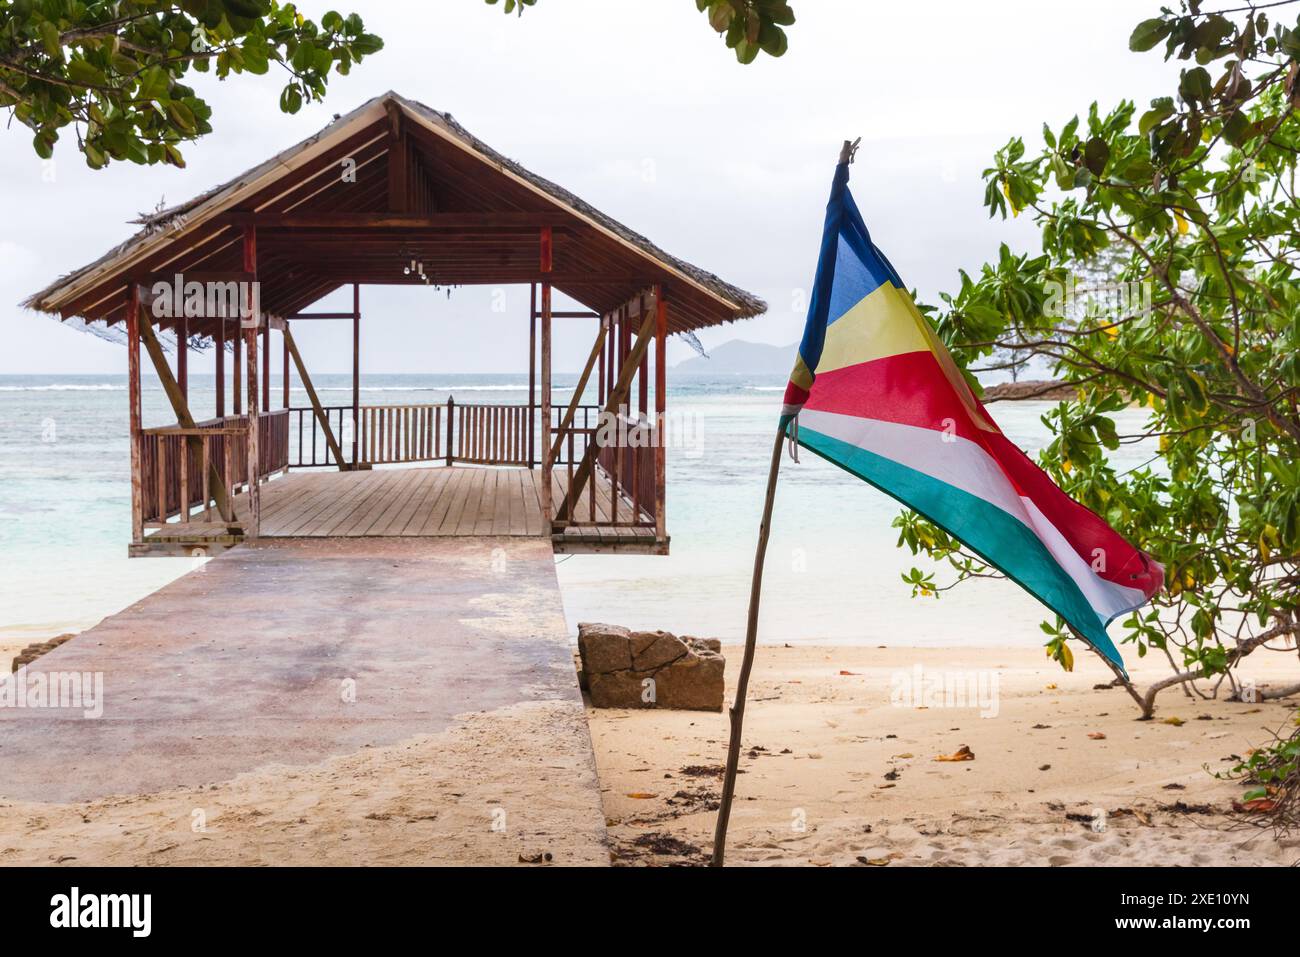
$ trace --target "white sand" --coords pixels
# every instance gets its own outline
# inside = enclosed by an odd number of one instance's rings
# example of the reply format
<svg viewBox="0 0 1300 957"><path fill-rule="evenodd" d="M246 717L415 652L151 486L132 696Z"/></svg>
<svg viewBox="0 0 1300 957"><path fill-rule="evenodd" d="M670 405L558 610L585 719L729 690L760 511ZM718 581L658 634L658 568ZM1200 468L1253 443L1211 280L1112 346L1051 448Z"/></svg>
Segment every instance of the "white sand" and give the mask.
<svg viewBox="0 0 1300 957"><path fill-rule="evenodd" d="M423 864L566 865L607 863L603 829L582 788L569 786L591 774L589 753L582 749L537 758L534 773L503 786L491 764L504 756L529 756L557 742L581 739L552 733L555 722L582 719L566 702L537 702L470 716L443 734L423 736L389 747L370 748L305 767L267 767L216 785L58 805L0 800L0 866L55 864L82 866L190 865L419 865Z"/></svg>
<svg viewBox="0 0 1300 957"><path fill-rule="evenodd" d="M1093 655L1080 654L1074 674L1065 673L1040 650L760 647L752 680L728 864L1003 864L1102 865L1290 864L1300 858L1300 841L1278 843L1267 830L1231 829L1225 813L1244 788L1212 777L1296 717L1296 702L1235 703L1187 699L1177 687L1161 694L1156 721L1138 722L1136 706L1123 690L1092 690L1112 676ZM727 739L726 714L589 709L607 818L617 860L628 863L698 862L711 847L719 780ZM997 716L984 718L973 708L891 706L891 683L919 665L929 674L998 676ZM1249 658L1243 674L1260 680L1294 681L1300 672L1294 652ZM1132 669L1140 686L1168 665L1148 658ZM964 745L974 751L974 761L935 762ZM741 649L728 645L728 681L734 682ZM1191 814L1169 809L1179 801L1211 811ZM1161 722L1170 716L1184 719L1181 726Z"/></svg>
<svg viewBox="0 0 1300 957"><path fill-rule="evenodd" d="M1237 703L1188 699L1176 688L1162 694L1156 722L1136 722L1136 708L1123 690L1093 690L1111 675L1091 655L1080 655L1075 674L1025 649L762 648L751 689L729 864L900 865L1034 864L1099 865L1290 864L1300 859L1300 841L1278 842L1267 831L1232 829L1225 813L1244 788L1211 776L1296 718L1296 702ZM523 719L517 714L471 715L450 731L298 768L269 767L215 786L65 805L0 802L0 864L407 864L464 861L504 864L533 860L571 835L600 829L582 810L556 801L549 779L584 772L576 755L538 754L538 774L511 790L509 828L494 832L492 813L504 797L484 790L483 754L506 745L518 753L541 749L548 713ZM588 710L614 859L618 863L701 863L710 846L728 726L725 713ZM997 715L981 719L977 709L891 705L891 682L922 672L997 680ZM1294 681L1300 671L1294 656L1269 655L1248 660L1244 674L1261 680ZM1164 672L1149 658L1133 668L1140 684ZM946 763L933 760L966 745L975 753L973 761ZM735 680L740 648L727 646L729 683ZM601 863L602 852L553 863ZM203 811L207 830L193 830L194 811ZM1179 812L1176 801L1210 813Z"/></svg>

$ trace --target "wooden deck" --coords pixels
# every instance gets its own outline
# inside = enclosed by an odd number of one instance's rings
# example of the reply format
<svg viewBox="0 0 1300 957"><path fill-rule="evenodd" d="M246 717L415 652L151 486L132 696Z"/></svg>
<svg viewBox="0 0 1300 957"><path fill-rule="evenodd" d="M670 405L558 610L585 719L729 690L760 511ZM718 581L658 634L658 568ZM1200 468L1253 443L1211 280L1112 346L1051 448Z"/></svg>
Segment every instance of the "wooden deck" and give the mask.
<svg viewBox="0 0 1300 957"><path fill-rule="evenodd" d="M520 468L434 467L340 471L295 471L267 482L261 489L262 538L439 537L543 537L548 533L541 508L541 471ZM657 540L653 526L614 525L610 479L598 471L595 477L597 496L593 523L589 497L584 497L576 515L578 524L551 535L556 552L627 551L666 554L668 542ZM200 522L174 523L147 531L145 545L133 548L133 554L179 554L195 550L220 551L244 540L221 523ZM553 475L553 502L562 502L568 476L558 470ZM632 505L623 497L617 506L620 523L632 519ZM243 493L235 497L236 515L247 515L247 497Z"/></svg>

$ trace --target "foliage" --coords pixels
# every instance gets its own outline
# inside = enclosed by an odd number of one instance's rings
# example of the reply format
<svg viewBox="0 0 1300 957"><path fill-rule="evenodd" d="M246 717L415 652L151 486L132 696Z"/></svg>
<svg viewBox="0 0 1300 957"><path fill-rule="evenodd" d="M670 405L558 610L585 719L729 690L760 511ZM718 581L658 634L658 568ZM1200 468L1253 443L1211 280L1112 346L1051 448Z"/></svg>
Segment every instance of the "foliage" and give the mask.
<svg viewBox="0 0 1300 957"><path fill-rule="evenodd" d="M1233 806L1239 822L1250 825L1271 827L1279 837L1286 837L1300 826L1300 729L1285 736L1277 734L1269 745L1252 750L1229 771L1216 773L1215 778L1235 780L1252 785Z"/></svg>
<svg viewBox="0 0 1300 957"><path fill-rule="evenodd" d="M788 42L783 27L795 23L794 14L787 0L695 0L698 10L707 14L711 27L724 37L727 48L734 50L738 62L745 64L753 62L761 51L777 58L786 52ZM535 5L536 0L504 0L503 6L504 12L522 14L525 8ZM490 5L498 4L498 0L485 0Z"/></svg>
<svg viewBox="0 0 1300 957"><path fill-rule="evenodd" d="M278 102L285 113L296 113L304 103L323 99L330 73L347 74L353 64L382 48L382 40L366 32L361 16L327 12L318 24L303 17L293 4L267 0L186 0L177 4L139 0L0 0L0 105L32 130L36 154L48 159L62 130L72 126L88 165L97 169L115 160L184 166L180 145L210 132L211 107L184 81L191 70L224 79L232 73L266 74L274 63L289 75Z"/></svg>
<svg viewBox="0 0 1300 957"><path fill-rule="evenodd" d="M787 51L788 41L783 26L793 25L795 17L789 4L783 0L696 0L697 9L707 14L711 28L724 36L727 47L734 50L737 60L744 65L756 60L760 51L774 57L781 57Z"/></svg>
<svg viewBox="0 0 1300 957"><path fill-rule="evenodd" d="M1166 566L1166 589L1151 605L1123 620L1124 640L1142 657L1155 648L1181 677L1161 687L1227 673L1252 649L1295 640L1300 576L1300 208L1295 197L1300 95L1300 26L1271 20L1297 13L1294 1L1234 14L1202 13L1194 0L1139 24L1129 43L1136 52L1164 43L1165 58L1183 62L1177 91L1140 112L1129 101L1041 131L1043 144L1030 153L1020 137L1000 149L985 176L989 215L1031 215L1041 234L1041 253L1016 254L1006 246L974 275L966 274L935 317L940 334L966 369L991 355L1019 355L1049 366L1057 377L1078 387L1077 398L1058 404L1042 418L1053 437L1039 462L1059 485ZM990 570L944 532L912 514L898 518L900 544L948 563L961 580ZM1075 277L1101 269L1110 281L1086 293L1100 308L1079 308ZM1113 453L1134 442L1150 454L1144 465L1119 471ZM1144 410L1144 428L1121 434L1115 416L1134 405ZM1067 636L1059 623L1045 625L1057 660Z"/></svg>

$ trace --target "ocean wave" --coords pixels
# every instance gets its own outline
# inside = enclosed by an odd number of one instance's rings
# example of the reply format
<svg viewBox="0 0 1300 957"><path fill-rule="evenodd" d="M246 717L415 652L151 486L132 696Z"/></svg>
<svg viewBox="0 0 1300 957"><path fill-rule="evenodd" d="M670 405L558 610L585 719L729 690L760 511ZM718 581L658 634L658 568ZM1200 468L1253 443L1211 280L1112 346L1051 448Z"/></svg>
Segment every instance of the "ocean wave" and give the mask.
<svg viewBox="0 0 1300 957"><path fill-rule="evenodd" d="M783 392L786 390L786 386L748 386L746 387L749 391L770 392Z"/></svg>
<svg viewBox="0 0 1300 957"><path fill-rule="evenodd" d="M359 392L445 392L472 391L507 391L512 392L527 391L528 387L526 383L517 385L481 384L386 386L360 386ZM349 393L353 390L350 386L325 386L317 388L317 392L344 392ZM305 392L303 388L295 387L291 390Z"/></svg>
<svg viewBox="0 0 1300 957"><path fill-rule="evenodd" d="M98 384L47 384L43 385L18 386L10 385L0 385L0 392L37 392L60 391L126 391L126 385Z"/></svg>

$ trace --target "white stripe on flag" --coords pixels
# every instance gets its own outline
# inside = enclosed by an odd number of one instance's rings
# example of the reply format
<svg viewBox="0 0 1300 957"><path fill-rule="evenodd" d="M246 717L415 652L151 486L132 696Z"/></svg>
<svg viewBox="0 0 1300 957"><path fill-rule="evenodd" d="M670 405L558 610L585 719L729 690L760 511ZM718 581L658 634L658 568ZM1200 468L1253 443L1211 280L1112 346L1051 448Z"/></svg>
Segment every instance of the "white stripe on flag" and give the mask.
<svg viewBox="0 0 1300 957"><path fill-rule="evenodd" d="M1143 592L1100 578L1031 500L1020 495L995 460L984 448L964 437L926 428L805 408L800 413L801 426L886 458L988 502L1017 519L1034 533L1078 587L1103 623L1146 602Z"/></svg>

